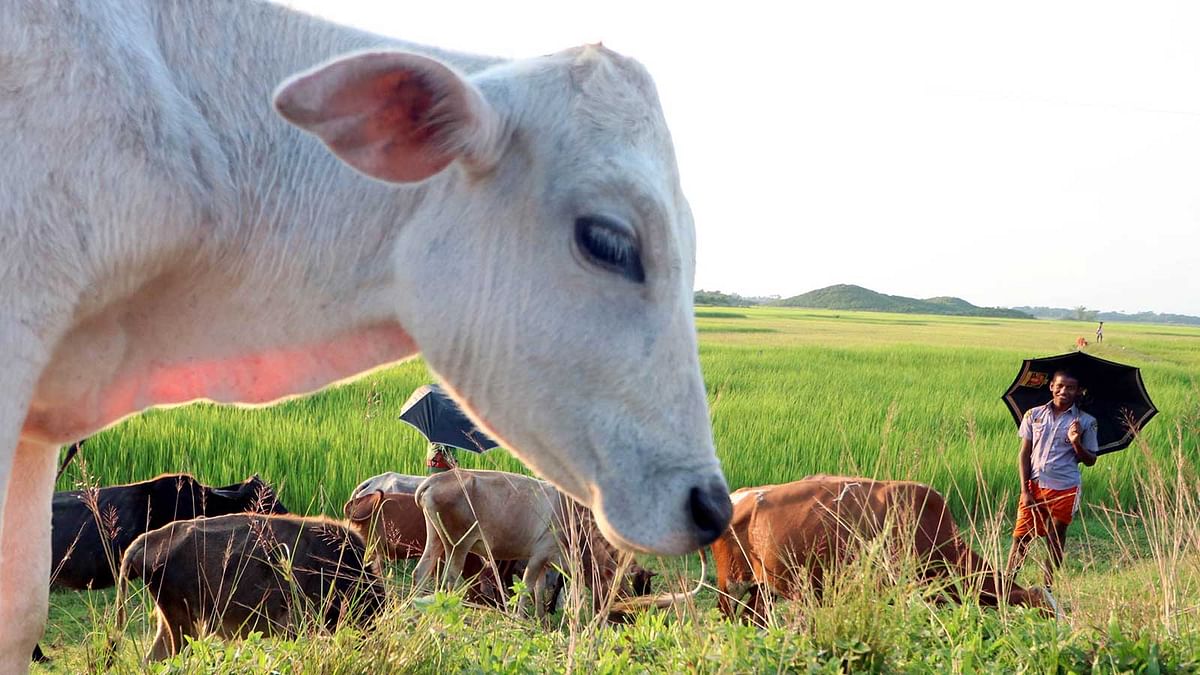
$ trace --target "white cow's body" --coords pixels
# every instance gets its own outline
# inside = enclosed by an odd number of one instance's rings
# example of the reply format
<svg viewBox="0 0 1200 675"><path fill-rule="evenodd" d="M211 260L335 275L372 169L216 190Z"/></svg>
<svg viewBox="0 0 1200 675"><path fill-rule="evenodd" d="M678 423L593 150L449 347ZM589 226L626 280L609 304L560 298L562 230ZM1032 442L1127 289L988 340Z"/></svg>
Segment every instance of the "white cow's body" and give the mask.
<svg viewBox="0 0 1200 675"><path fill-rule="evenodd" d="M353 491L349 499L353 500L374 492L379 491L386 493L414 493L418 486L429 476L401 474L394 472L386 472L386 473L371 477L359 484Z"/></svg>
<svg viewBox="0 0 1200 675"><path fill-rule="evenodd" d="M602 48L589 47L511 64L398 44L267 4L173 0L15 1L0 3L0 335L0 498L5 496L0 541L0 673L19 668L41 629L47 598L50 502L56 448L148 407L198 399L262 405L421 353L472 417L531 466L595 510L605 535L628 548L681 553L717 536L730 510L713 450L692 324L693 229L653 86L641 66ZM287 82L274 99L283 117L323 140L328 148L271 111L272 90L290 75L341 54L388 44L440 59L384 52L342 59Z"/></svg>

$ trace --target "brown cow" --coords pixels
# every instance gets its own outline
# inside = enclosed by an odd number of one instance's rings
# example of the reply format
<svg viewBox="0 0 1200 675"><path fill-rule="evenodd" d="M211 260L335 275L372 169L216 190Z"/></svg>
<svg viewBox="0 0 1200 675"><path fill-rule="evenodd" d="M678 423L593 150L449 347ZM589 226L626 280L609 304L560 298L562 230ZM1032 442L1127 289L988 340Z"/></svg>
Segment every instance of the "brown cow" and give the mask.
<svg viewBox="0 0 1200 675"><path fill-rule="evenodd" d="M452 586L460 579L467 554L473 553L499 560L528 560L522 579L533 595L537 617L545 614L544 594L547 571L555 564L565 569L566 551L580 552L583 581L592 590L593 606L599 609L608 597L621 564L621 554L601 535L590 510L561 493L548 482L505 472L456 469L429 477L417 490L415 500L424 512L427 533L424 552L414 573L414 580L418 588L428 580L437 561L447 559L447 577ZM654 574L631 563L617 590L621 596L650 591L650 577ZM523 593L518 602L518 613L524 613L529 597Z"/></svg>
<svg viewBox="0 0 1200 675"><path fill-rule="evenodd" d="M426 531L424 515L414 500L413 493L377 491L350 499L344 506L344 514L350 525L362 535L367 544L391 560L419 559L425 549ZM466 599L471 602L498 607L505 607L508 589L523 570L523 561L497 560L494 568L477 555L470 554L466 557L462 573L464 577L473 580L466 592ZM553 599L548 599L548 606L552 608L557 594L552 592ZM561 576L554 587L561 590Z"/></svg>
<svg viewBox="0 0 1200 675"><path fill-rule="evenodd" d="M1013 585L1003 596L991 567L963 541L943 497L933 489L920 483L820 475L789 483L736 490L730 497L735 509L730 527L711 546L717 569L718 605L725 615L732 619L743 596L749 593L749 619L762 623L766 615L766 594L772 592L794 600L808 587L820 598L827 576L852 559L862 545L886 532L920 561L922 575L927 579L956 577L975 587L983 604L997 604L1002 598L1010 604L1050 608L1054 599L1039 589L1026 589Z"/></svg>
<svg viewBox="0 0 1200 675"><path fill-rule="evenodd" d="M343 513L351 525L361 534L368 545L376 546L380 553L390 560L418 559L424 549L426 534L424 515L414 500L413 492L375 492L352 498L344 504Z"/></svg>
<svg viewBox="0 0 1200 675"><path fill-rule="evenodd" d="M257 475L253 475L243 482L223 487L206 486L189 474L164 474L150 480L95 489L58 492L54 494L52 509L52 585L80 590L106 588L115 584L114 572L125 551L138 535L163 526L170 522L204 516L216 516L251 511L277 513L287 513L274 490Z"/></svg>
<svg viewBox="0 0 1200 675"><path fill-rule="evenodd" d="M269 634L293 634L308 618L331 630L345 618L368 624L383 605L385 589L376 558L368 558L365 543L357 533L335 520L281 515L238 514L175 522L137 537L122 560L117 596L118 626L124 626L124 606L130 580L142 578L157 607L158 631L147 658L154 661L176 654L184 644L184 636L197 636L201 624L222 637L243 637L256 630Z"/></svg>

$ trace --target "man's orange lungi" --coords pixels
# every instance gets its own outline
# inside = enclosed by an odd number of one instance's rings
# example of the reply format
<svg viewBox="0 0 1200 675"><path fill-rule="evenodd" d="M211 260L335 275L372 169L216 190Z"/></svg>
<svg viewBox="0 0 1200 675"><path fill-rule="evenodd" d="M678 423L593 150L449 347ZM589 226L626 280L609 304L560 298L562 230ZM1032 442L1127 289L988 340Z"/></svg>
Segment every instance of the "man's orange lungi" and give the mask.
<svg viewBox="0 0 1200 675"><path fill-rule="evenodd" d="M1019 509L1017 520L1012 537L1020 538L1032 530L1039 537L1047 535L1045 517L1047 513L1056 521L1065 524L1070 524L1078 508L1080 497L1080 490L1078 486L1061 490L1040 487L1035 480L1031 480L1028 485L1034 498L1034 505L1022 505Z"/></svg>

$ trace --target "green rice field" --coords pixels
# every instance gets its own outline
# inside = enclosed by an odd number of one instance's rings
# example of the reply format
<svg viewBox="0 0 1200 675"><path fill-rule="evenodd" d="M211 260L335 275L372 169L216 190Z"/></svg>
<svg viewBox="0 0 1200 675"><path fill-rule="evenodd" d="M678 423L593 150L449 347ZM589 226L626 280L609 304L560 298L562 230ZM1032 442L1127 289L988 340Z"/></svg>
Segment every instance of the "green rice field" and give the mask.
<svg viewBox="0 0 1200 675"><path fill-rule="evenodd" d="M1016 429L1000 398L1024 358L1067 352L1094 327L1085 323L756 308L701 308L696 311L701 355L717 449L731 488L787 481L817 472L918 480L961 498L951 500L958 515L970 515L1015 493ZM400 406L414 388L433 379L420 361L412 361L345 386L269 408L250 409L200 404L139 415L90 439L83 453L87 481L104 485L140 480L165 472L189 471L209 484L227 484L257 473L278 486L286 505L296 512L338 514L351 489L364 478L385 471L423 473L425 442L418 432L397 419ZM1086 348L1092 354L1138 366L1160 412L1134 448L1103 458L1085 473L1085 504L1114 507L1133 502L1133 486L1155 461L1172 462L1170 447L1184 447L1193 460L1200 438L1200 328L1112 324L1105 344ZM502 449L478 457L462 452L465 466L526 471ZM60 479L59 489L70 489L82 479L79 464Z"/></svg>
<svg viewBox="0 0 1200 675"><path fill-rule="evenodd" d="M459 596L438 593L429 604L414 602L410 563L388 569L393 603L371 630L312 631L291 639L200 640L166 663L142 663L154 629L149 600L140 596L111 672L206 673L551 672L621 673L868 672L955 673L1200 672L1200 495L1196 461L1200 442L1200 328L1108 323L1105 344L1086 347L1094 355L1138 366L1160 412L1134 445L1084 470L1084 499L1054 591L1066 610L1060 621L1023 608L947 605L914 578L911 565L870 551L819 601L811 598L773 606L765 630L724 620L717 612L711 587L683 607L639 613L628 626L603 625L579 594L545 622L464 606ZM1016 427L1000 398L1025 358L1066 352L1095 329L1092 323L947 317L785 309L699 307L696 312L701 357L718 453L732 488L794 480L816 472L920 480L945 493L964 534L985 558L1003 563L1016 502ZM200 404L143 414L91 438L58 489L136 481L165 472L189 471L208 484L227 484L257 473L275 485L291 511L337 515L350 490L364 478L385 471L424 473L425 440L396 416L411 390L433 378L418 360L325 392L270 408L246 409ZM54 592L44 645L54 661L39 672L104 672L105 642L115 631L112 589L92 592ZM695 582L697 557L641 560L663 574L657 588L682 588ZM514 458L501 450L462 457L466 466L525 471ZM1040 584L1038 547L1020 578L1024 584Z"/></svg>

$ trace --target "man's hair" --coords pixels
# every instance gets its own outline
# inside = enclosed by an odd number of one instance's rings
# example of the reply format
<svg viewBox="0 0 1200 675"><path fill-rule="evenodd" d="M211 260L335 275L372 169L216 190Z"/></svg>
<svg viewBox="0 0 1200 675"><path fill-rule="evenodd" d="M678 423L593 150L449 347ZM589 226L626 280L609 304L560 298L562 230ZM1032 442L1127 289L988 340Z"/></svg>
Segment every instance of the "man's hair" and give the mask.
<svg viewBox="0 0 1200 675"><path fill-rule="evenodd" d="M1082 388L1082 383L1079 377L1077 376L1071 371L1067 369L1059 369L1054 372L1050 382L1052 382L1059 377L1063 377L1072 379Z"/></svg>

